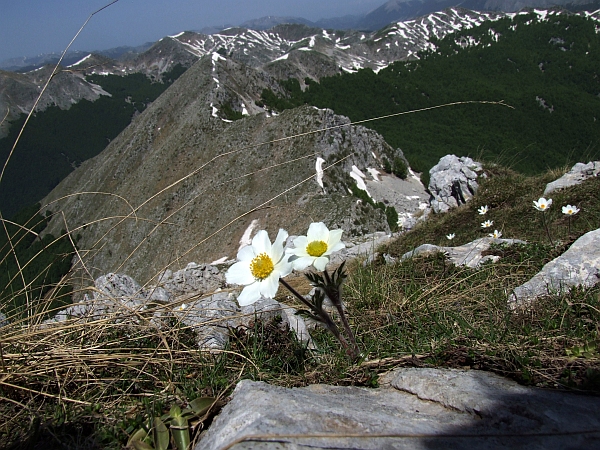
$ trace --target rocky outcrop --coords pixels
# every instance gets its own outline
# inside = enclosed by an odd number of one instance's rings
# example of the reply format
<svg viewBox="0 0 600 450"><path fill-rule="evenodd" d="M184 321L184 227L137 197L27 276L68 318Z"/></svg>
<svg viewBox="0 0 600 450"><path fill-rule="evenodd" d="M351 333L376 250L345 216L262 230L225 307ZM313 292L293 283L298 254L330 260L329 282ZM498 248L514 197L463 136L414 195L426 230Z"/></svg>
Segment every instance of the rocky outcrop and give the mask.
<svg viewBox="0 0 600 450"><path fill-rule="evenodd" d="M83 300L60 311L53 317L43 322L42 326L48 327L68 321L83 322L101 320L125 325L136 324L145 324L161 329L169 328L174 320L191 329L195 334L199 349L209 351L220 350L226 347L231 329L250 326L251 322L258 320L268 321L281 316L280 326L289 327L302 342L310 347L315 348L302 317L295 315L296 310L271 299L262 299L252 305L240 308L236 302L234 292L219 290L208 295L200 290L207 287L200 283L194 292L189 284L173 284L170 278L167 287L176 286L176 290L168 290L160 286L153 286L147 289L142 288L137 282L127 275L111 273L100 277L96 280L92 296L86 295ZM199 265L191 263L187 269L179 272L176 278L180 280L196 280ZM223 277L222 273L216 275Z"/></svg>
<svg viewBox="0 0 600 450"><path fill-rule="evenodd" d="M432 196L430 203L432 208L435 213L446 212L450 209L458 206L464 204L472 198L478 189L477 177L482 168L481 164L468 157L458 157L454 155L446 155L440 159L439 163L430 169L430 175L429 190Z"/></svg>
<svg viewBox="0 0 600 450"><path fill-rule="evenodd" d="M509 298L509 306L513 309L524 307L529 305L537 298L550 295L559 295L567 293L574 286L590 287L600 282L600 228L587 233L575 241L567 251L544 266L541 271L530 280L515 289Z"/></svg>
<svg viewBox="0 0 600 450"><path fill-rule="evenodd" d="M555 191L577 185L590 178L600 176L600 161L594 161L586 164L582 163L578 163L573 166L569 172L568 172L560 178L552 182L547 184L543 195L546 196Z"/></svg>
<svg viewBox="0 0 600 450"><path fill-rule="evenodd" d="M197 444L196 449L314 449L407 449L424 448L437 449L460 448L494 449L501 448L540 449L594 448L600 445L600 403L596 398L520 386L515 382L485 372L444 369L410 369L397 369L380 378L381 389L355 387L316 385L290 389L247 380L238 383L229 402Z"/></svg>
<svg viewBox="0 0 600 450"><path fill-rule="evenodd" d="M483 263L490 261L495 262L500 258L494 255L483 255L489 248L492 243L511 245L518 243L525 243L524 241L513 239L499 239L488 237L484 237L473 241L464 245L455 247L439 246L431 244L424 244L401 256L401 261L419 255L427 255L441 252L445 254L453 264L473 268L478 266Z"/></svg>
<svg viewBox="0 0 600 450"><path fill-rule="evenodd" d="M210 351L224 349L228 342L231 330L240 327L249 327L253 321L270 321L280 316L280 327L288 327L307 348L316 348L311 338L307 324L301 316L296 315L297 310L273 299L263 298L251 305L240 308L236 300L242 286L226 286L225 272L234 261L230 260L219 264L205 264L189 263L185 268L175 272L166 269L159 277L156 284L143 287L128 275L111 273L99 277L80 301L60 311L53 317L43 322L44 328L68 321L86 321L103 320L121 324L146 324L160 329L169 327L175 321L191 329L195 334L199 349ZM345 241L345 248L333 254L330 261L330 267L334 267L347 260L358 257L371 258L377 247L391 239L390 234L376 233L372 235ZM295 236L289 236L286 245L291 245ZM3 318L0 312L0 327Z"/></svg>

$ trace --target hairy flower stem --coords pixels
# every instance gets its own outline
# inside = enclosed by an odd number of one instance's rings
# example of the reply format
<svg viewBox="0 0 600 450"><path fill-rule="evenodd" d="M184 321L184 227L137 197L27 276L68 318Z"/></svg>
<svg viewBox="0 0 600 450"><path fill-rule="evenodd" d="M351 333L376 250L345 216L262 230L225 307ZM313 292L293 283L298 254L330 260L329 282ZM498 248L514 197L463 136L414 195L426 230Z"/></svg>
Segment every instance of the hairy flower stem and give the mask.
<svg viewBox="0 0 600 450"><path fill-rule="evenodd" d="M551 237L547 223L545 219L545 212L543 212L542 217L543 224L547 233L547 235L552 246L554 246L553 241Z"/></svg>
<svg viewBox="0 0 600 450"><path fill-rule="evenodd" d="M325 326L343 346L348 356L354 360L359 356L356 344L354 349L350 346L345 338L341 334L337 326L326 312L322 309L315 308L317 307L308 301L283 279L281 277L279 280L281 284L305 305L318 317L319 317Z"/></svg>
<svg viewBox="0 0 600 450"><path fill-rule="evenodd" d="M342 322L346 331L347 335L350 339L351 342L354 347L354 351L357 355L361 354L353 332L350 326L345 313L344 310L341 299L341 285L339 289L331 292L327 292L328 296L337 310L340 316Z"/></svg>

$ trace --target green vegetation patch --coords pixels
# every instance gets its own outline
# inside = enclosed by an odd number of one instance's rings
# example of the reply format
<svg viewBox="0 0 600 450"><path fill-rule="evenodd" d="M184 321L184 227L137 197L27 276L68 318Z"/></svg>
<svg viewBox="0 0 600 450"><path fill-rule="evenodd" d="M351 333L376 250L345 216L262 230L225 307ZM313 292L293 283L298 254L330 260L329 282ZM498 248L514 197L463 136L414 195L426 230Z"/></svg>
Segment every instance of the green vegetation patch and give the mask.
<svg viewBox="0 0 600 450"><path fill-rule="evenodd" d="M185 69L179 65L163 75L162 82L154 82L142 74L134 74L121 77L116 75L95 75L87 77L88 81L101 86L113 96L102 96L94 102L83 100L73 105L68 110L52 107L33 115L13 154L4 174L0 191L0 210L4 216L9 218L25 207L39 201L73 170L84 161L100 153L131 121L135 114L140 113L175 81ZM0 140L0 159L5 162L25 120L25 114L20 119L13 122L8 136Z"/></svg>
<svg viewBox="0 0 600 450"><path fill-rule="evenodd" d="M533 174L583 160L587 161L598 155L600 139L600 34L596 33L596 21L576 16L549 16L547 21L538 21L537 15L529 14L484 23L478 27L451 34L440 40L433 40L437 50L419 54L420 60L394 63L376 74L370 69L321 79L319 83L311 82L303 92L290 82L284 85L288 92L286 97L275 100L272 92L263 93L263 102L276 109L292 107L306 103L322 108L326 107L355 121L411 111L420 111L397 117L369 122L365 124L383 135L389 144L402 149L413 168L419 172L428 171L443 155L452 154L501 163L524 173ZM462 104L437 108L441 105L458 102L501 100L514 108L488 104Z"/></svg>

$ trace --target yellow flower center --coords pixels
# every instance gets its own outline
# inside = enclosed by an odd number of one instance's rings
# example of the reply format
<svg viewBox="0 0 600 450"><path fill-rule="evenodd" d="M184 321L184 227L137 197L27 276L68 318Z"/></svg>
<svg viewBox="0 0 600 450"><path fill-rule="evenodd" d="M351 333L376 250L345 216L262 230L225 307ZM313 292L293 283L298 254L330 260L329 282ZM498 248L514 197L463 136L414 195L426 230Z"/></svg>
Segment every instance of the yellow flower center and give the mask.
<svg viewBox="0 0 600 450"><path fill-rule="evenodd" d="M327 248L328 248L326 243L322 241L311 241L307 246L306 250L309 255L315 257L319 257L324 254L327 250Z"/></svg>
<svg viewBox="0 0 600 450"><path fill-rule="evenodd" d="M265 253L261 253L252 260L250 264L250 269L252 274L256 279L261 281L265 279L272 273L274 269L274 265L272 260L270 256Z"/></svg>

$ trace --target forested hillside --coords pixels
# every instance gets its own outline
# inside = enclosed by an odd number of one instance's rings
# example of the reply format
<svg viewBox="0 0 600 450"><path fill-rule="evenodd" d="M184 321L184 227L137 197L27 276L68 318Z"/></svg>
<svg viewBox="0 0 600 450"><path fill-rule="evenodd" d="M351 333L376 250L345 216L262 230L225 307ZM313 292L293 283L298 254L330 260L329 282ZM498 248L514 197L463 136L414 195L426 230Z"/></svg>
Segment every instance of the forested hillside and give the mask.
<svg viewBox="0 0 600 450"><path fill-rule="evenodd" d="M37 202L53 189L58 183L83 161L96 155L130 123L134 115L144 110L148 104L153 101L186 70L181 66L176 66L173 70L163 75L163 82L153 82L147 77L140 73L123 76L110 75L104 76L99 75L89 76L88 80L103 87L112 97L102 96L94 102L83 100L73 105L68 110L52 107L32 117L14 152L8 165L0 186L0 210L5 218L12 216L22 208ZM5 162L25 120L25 114L20 119L12 123L9 135L0 141L0 161Z"/></svg>
<svg viewBox="0 0 600 450"><path fill-rule="evenodd" d="M442 40L434 41L437 50L419 54L420 60L394 63L376 74L369 69L322 79L319 83L312 82L304 93L293 80L285 83L289 93L289 98L279 99L270 91L263 92L264 103L276 109L284 109L304 103L331 108L337 113L349 116L354 121L463 101L503 101L514 108L485 104L467 104L431 110L370 122L366 124L383 135L388 143L403 150L414 169L425 172L443 156L450 153L501 162L525 173L538 173L548 168L599 156L600 136L600 26L593 20L575 16L542 16L532 13L485 23L479 27L449 35Z"/></svg>

